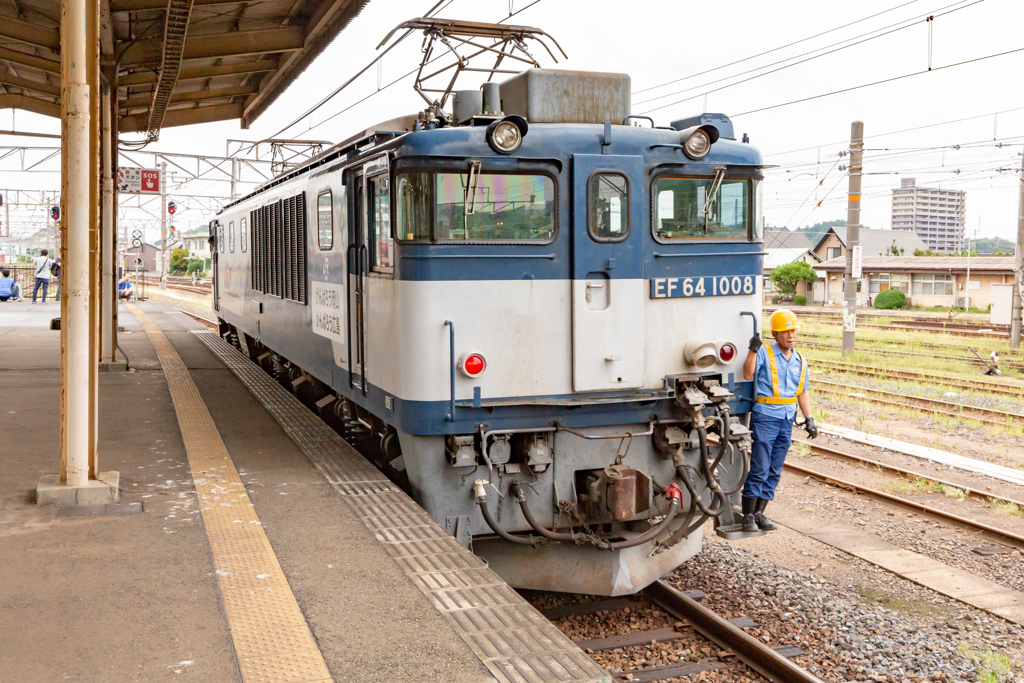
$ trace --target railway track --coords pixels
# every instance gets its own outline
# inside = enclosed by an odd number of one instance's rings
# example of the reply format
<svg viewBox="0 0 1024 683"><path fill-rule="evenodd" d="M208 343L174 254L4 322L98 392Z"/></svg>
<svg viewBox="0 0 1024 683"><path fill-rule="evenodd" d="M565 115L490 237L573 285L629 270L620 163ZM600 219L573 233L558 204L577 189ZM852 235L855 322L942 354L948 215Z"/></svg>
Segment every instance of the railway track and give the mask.
<svg viewBox="0 0 1024 683"><path fill-rule="evenodd" d="M828 371L849 374L890 379L895 378L909 379L923 383L948 387L968 391L982 391L987 393L1010 396L1016 398L1024 398L1024 386L1018 386L986 380L979 378L966 378L943 375L936 375L917 372L876 367L855 365L832 360L815 359L808 357L808 361L817 361Z"/></svg>
<svg viewBox="0 0 1024 683"><path fill-rule="evenodd" d="M705 595L700 591L679 591L663 581L656 581L639 595L566 604L541 611L548 619L555 620L604 612L617 612L637 607L645 599L685 624L681 627L640 631L594 639L575 641L581 648L591 653L672 641L686 638L690 629L733 654L744 664L769 680L799 683L820 683L820 680L790 660L806 653L795 646L769 647L743 631L758 625L745 616L726 620L698 602ZM733 665L714 659L706 659L696 662L678 662L613 674L614 680L635 683L648 683L731 667Z"/></svg>
<svg viewBox="0 0 1024 683"><path fill-rule="evenodd" d="M862 493L977 530L996 537L1000 540L1018 548L1024 548L1024 536L936 508L923 503L911 500L846 480L786 461L784 468L819 480L833 485ZM866 466L883 469L910 481L921 480L954 488L964 492L967 496L998 501L1024 507L1024 502L999 496L990 492L984 492L965 486L847 452L815 444L804 440L794 439L794 442L808 445L814 451L827 456L851 461Z"/></svg>
<svg viewBox="0 0 1024 683"><path fill-rule="evenodd" d="M897 407L910 408L920 411L972 420L1003 427L1024 425L1024 414L1001 411L903 394L819 380L813 380L813 390L823 393L856 398L865 397L874 402ZM841 391L844 389L853 390L853 393ZM858 393L866 396L854 396Z"/></svg>
<svg viewBox="0 0 1024 683"><path fill-rule="evenodd" d="M979 331L989 331L994 333L1009 334L1009 326L1003 325L962 321L952 321L929 317L905 316L858 312L858 319L863 320L869 320L873 318L884 318L890 320L892 325L905 325L909 324L925 326L930 329ZM829 322L842 322L842 314L813 311L801 311L801 317ZM763 313L769 313L779 309L774 308L764 308Z"/></svg>
<svg viewBox="0 0 1024 683"><path fill-rule="evenodd" d="M183 281L177 281L169 278L167 284L167 288L180 291L185 291L206 296L212 294L212 284L194 286L190 284L185 284L186 282L190 283L192 281L187 278ZM141 277L147 288L159 287L159 277L143 276Z"/></svg>
<svg viewBox="0 0 1024 683"><path fill-rule="evenodd" d="M858 335L858 343L864 343L888 345L905 344L912 347L951 351L958 351L970 345L969 340L965 339L965 343L958 343L954 344L914 341L907 342L899 339L879 339ZM1024 362L1024 356L1019 355L1019 351L1007 348L996 348L1001 357L1001 361ZM821 342L837 341L836 336L828 336L804 332L800 336L801 344L805 340ZM986 355L982 350L988 351L996 345L979 344L979 353ZM861 347L870 350L876 347Z"/></svg>
<svg viewBox="0 0 1024 683"><path fill-rule="evenodd" d="M859 348L854 351L860 353L893 356L904 356L957 361L984 366L985 362L975 357L961 356L951 356L870 348ZM808 341L801 341L800 344L811 348L817 348L841 350L842 345ZM1014 361L1000 360L1000 367L1006 369L1024 370L1024 361Z"/></svg>

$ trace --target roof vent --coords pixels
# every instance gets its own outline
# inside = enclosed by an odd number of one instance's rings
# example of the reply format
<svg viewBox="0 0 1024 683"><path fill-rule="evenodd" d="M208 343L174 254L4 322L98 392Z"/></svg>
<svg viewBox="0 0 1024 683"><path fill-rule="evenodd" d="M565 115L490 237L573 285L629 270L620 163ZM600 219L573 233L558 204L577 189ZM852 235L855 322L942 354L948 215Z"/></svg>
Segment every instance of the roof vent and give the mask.
<svg viewBox="0 0 1024 683"><path fill-rule="evenodd" d="M609 121L617 124L630 114L631 92L631 78L625 74L531 68L500 84L501 99L500 106L506 115L518 115L524 117L531 123L588 123L601 124Z"/></svg>
<svg viewBox="0 0 1024 683"><path fill-rule="evenodd" d="M453 103L453 115L456 123L461 123L481 114L483 111L483 94L481 90L462 90L454 92Z"/></svg>

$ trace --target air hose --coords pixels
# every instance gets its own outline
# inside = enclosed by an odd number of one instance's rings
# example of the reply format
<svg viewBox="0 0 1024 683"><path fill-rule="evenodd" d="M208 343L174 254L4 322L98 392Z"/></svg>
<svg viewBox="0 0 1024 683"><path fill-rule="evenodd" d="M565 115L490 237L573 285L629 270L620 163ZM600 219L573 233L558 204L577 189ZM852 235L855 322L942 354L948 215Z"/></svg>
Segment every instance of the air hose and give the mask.
<svg viewBox="0 0 1024 683"><path fill-rule="evenodd" d="M533 536L516 536L504 530L493 518L487 505L486 485L488 485L487 480L479 479L474 482L473 488L474 495L483 515L485 521L499 536L508 541L519 544L530 545L538 545L546 542L545 538Z"/></svg>

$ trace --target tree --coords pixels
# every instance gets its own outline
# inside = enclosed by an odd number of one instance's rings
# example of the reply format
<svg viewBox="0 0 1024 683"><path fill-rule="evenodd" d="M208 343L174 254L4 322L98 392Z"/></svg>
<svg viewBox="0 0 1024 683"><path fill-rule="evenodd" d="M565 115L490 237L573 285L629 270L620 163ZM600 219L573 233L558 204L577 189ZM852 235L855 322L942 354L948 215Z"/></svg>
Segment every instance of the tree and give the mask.
<svg viewBox="0 0 1024 683"><path fill-rule="evenodd" d="M799 281L804 281L810 285L816 280L817 276L809 264L802 261L795 261L772 269L770 276L775 290L785 295L795 294L796 286Z"/></svg>
<svg viewBox="0 0 1024 683"><path fill-rule="evenodd" d="M169 273L173 275L181 275L186 273L187 265L188 251L184 249L173 249L172 252L169 267Z"/></svg>
<svg viewBox="0 0 1024 683"><path fill-rule="evenodd" d="M905 251L903 247L898 247L894 238L891 245L884 251L879 256L903 256Z"/></svg>
<svg viewBox="0 0 1024 683"><path fill-rule="evenodd" d="M204 263L202 259L194 258L190 258L187 262L186 274L190 275L197 273L204 273Z"/></svg>

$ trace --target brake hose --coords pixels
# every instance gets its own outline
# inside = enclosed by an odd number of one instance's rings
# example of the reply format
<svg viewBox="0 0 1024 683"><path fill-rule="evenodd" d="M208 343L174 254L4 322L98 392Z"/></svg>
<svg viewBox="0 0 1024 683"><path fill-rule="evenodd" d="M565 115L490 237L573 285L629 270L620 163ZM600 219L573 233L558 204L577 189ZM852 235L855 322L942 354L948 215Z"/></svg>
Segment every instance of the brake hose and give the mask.
<svg viewBox="0 0 1024 683"><path fill-rule="evenodd" d="M546 539L534 536L516 536L504 530L493 518L487 505L487 498L485 486L489 483L485 480L479 479L474 482L473 488L474 495L483 515L485 521L499 536L508 541L519 544L530 545L538 545L542 543L546 543Z"/></svg>

